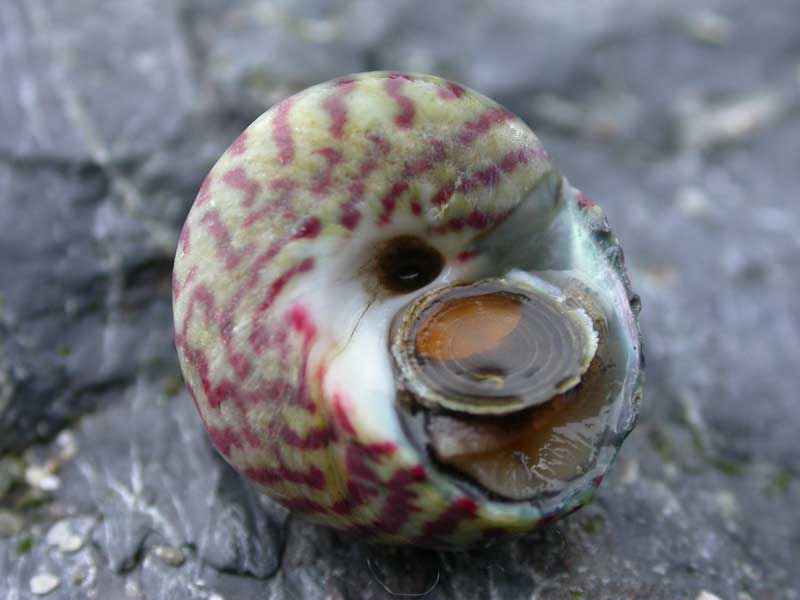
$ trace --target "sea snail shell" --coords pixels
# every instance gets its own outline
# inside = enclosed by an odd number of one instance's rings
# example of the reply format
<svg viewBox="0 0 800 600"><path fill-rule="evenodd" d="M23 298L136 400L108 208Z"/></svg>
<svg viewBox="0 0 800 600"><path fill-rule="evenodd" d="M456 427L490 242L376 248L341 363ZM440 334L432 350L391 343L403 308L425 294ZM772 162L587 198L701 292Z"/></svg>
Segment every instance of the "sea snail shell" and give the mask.
<svg viewBox="0 0 800 600"><path fill-rule="evenodd" d="M637 419L642 371L636 297L632 294L619 247L598 207L562 179L534 133L509 111L473 91L433 76L368 72L314 86L287 99L265 112L232 144L206 177L182 231L175 260L173 292L176 343L186 383L214 443L226 460L276 501L321 523L387 543L450 547L483 543L500 535L522 533L574 510L590 498Z"/></svg>

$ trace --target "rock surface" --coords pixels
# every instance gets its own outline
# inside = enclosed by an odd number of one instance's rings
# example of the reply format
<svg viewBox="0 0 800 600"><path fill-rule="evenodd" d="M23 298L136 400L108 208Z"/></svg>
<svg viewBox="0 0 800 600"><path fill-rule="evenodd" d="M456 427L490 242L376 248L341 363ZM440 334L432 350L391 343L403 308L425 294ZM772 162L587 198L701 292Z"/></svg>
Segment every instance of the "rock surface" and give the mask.
<svg viewBox="0 0 800 600"><path fill-rule="evenodd" d="M432 589L430 599L514 598L799 599L800 410L797 403L800 356L800 215L797 203L800 124L800 5L793 0L642 3L631 0L570 0L554 3L397 0L162 2L6 0L0 6L0 248L0 583L3 598L269 598L383 598ZM251 491L214 453L180 381L171 334L170 271L178 230L205 173L237 133L273 102L300 88L347 72L382 68L428 71L463 82L505 103L533 126L571 181L603 206L627 253L635 287L642 297L648 369L643 416L593 505L525 539L470 553L452 554L370 547L307 524Z"/></svg>

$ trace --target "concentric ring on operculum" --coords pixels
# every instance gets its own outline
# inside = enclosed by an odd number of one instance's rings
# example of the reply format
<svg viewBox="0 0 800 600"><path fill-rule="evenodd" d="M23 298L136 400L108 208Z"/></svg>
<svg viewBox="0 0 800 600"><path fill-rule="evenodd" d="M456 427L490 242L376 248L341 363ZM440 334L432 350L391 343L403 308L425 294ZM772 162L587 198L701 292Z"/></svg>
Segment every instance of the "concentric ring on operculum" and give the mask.
<svg viewBox="0 0 800 600"><path fill-rule="evenodd" d="M542 404L577 385L595 355L597 340L591 321L583 310L566 306L562 298L552 297L535 289L510 284L502 280L484 279L473 284L439 288L421 297L399 316L392 342L392 351L405 385L421 403L471 414L506 414Z"/></svg>

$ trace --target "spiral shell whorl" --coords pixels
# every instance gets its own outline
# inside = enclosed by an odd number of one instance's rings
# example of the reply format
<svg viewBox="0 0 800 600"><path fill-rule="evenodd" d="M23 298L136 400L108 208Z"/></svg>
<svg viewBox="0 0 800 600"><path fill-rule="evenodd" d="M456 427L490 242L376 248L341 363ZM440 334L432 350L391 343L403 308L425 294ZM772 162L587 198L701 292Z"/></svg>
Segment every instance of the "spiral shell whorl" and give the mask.
<svg viewBox="0 0 800 600"><path fill-rule="evenodd" d="M388 398L380 399L368 419L357 408L369 405L370 375L354 391L344 377L358 366L341 366L347 345L361 313L349 308L370 299L358 278L369 245L397 234L412 233L435 240L448 265L443 276L455 281L470 269L470 242L499 223L553 168L535 135L506 109L467 89L434 77L372 72L315 86L284 101L263 114L233 143L207 176L181 234L175 265L173 289L177 345L186 383L215 445L230 463L280 502L321 522L386 541L445 546L480 540L500 532L528 530L543 516L534 505L481 502L425 466L416 449L405 442ZM386 319L375 317L377 325L388 327ZM537 207L545 216L552 206Z"/></svg>

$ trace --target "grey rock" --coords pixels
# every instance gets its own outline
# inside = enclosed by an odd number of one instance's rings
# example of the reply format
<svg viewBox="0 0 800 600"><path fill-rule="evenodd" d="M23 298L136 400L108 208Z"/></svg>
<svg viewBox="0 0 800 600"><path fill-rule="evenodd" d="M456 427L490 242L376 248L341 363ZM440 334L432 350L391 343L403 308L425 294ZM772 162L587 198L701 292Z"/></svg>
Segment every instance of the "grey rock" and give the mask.
<svg viewBox="0 0 800 600"><path fill-rule="evenodd" d="M257 495L219 459L209 445L191 400L184 394L168 400L158 386L139 382L122 401L102 413L84 419L77 436L81 450L75 460L64 468L62 477L68 487L60 497L78 512L98 511L102 518L102 524L95 530L93 540L107 557L112 571L126 573L137 567L143 555L158 546L187 547L203 562L223 570L233 570L266 578L278 568L280 550L283 544L282 525L286 511Z"/></svg>
<svg viewBox="0 0 800 600"><path fill-rule="evenodd" d="M229 468L220 469L219 480L216 488L217 502L210 517L211 521L206 526L206 535L198 544L198 556L205 562L221 570L248 573L261 578L269 577L278 569L284 540L283 523L287 515L286 510L265 498L260 494L242 483L238 475Z"/></svg>
<svg viewBox="0 0 800 600"><path fill-rule="evenodd" d="M799 599L800 461L797 365L800 361L800 216L797 205L800 105L797 1L775 0L766 5L740 0L678 0L664 4L611 0L540 3L401 0L135 2L11 0L0 3L0 254L0 454L0 512L6 525L0 540L0 580L13 598L32 598L31 579L46 572L60 581L46 598L381 598L427 591L427 599L541 598L674 598ZM635 288L642 298L648 368L642 417L593 504L545 530L483 550L453 553L375 547L310 525L256 493L213 451L179 377L172 339L169 272L180 225L207 170L237 134L270 104L301 87L353 71L380 68L431 71L463 82L501 100L529 121L572 182L601 204L625 249ZM24 473L50 468L60 484L47 490L32 488ZM178 550L185 560L163 561L163 546Z"/></svg>
<svg viewBox="0 0 800 600"><path fill-rule="evenodd" d="M194 90L175 6L151 0L131 6L125 2L97 3L87 0L61 5L35 0L31 2L6 2L1 10L4 33L3 71L13 78L4 88L3 130L8 133L0 144L0 151L13 157L39 159L44 157L69 163L91 161L103 164L141 154L179 134L182 114L189 109Z"/></svg>

